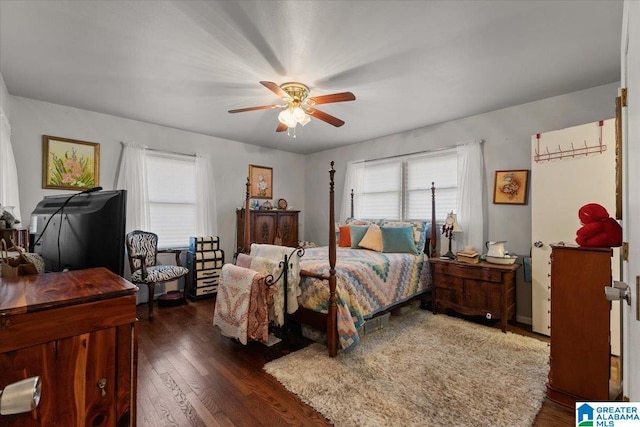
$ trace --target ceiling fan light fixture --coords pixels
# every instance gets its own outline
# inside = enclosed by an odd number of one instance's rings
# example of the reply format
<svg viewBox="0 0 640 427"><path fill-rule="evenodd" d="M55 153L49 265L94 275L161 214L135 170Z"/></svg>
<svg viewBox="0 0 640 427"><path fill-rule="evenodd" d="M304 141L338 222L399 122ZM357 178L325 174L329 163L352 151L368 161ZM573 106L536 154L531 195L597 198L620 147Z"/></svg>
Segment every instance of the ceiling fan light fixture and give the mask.
<svg viewBox="0 0 640 427"><path fill-rule="evenodd" d="M310 121L310 118L301 107L297 106L290 106L278 114L278 120L289 128L295 128L298 123L304 126Z"/></svg>
<svg viewBox="0 0 640 427"><path fill-rule="evenodd" d="M293 110L292 114L297 123L301 123L307 116L303 109L299 107L295 107Z"/></svg>
<svg viewBox="0 0 640 427"><path fill-rule="evenodd" d="M305 113L304 116L303 120L299 121L299 123L303 126L304 126L310 122L311 120L310 116Z"/></svg>
<svg viewBox="0 0 640 427"><path fill-rule="evenodd" d="M297 122L293 114L289 108L286 109L279 113L278 118L279 121L284 124L288 127L291 128L296 126Z"/></svg>

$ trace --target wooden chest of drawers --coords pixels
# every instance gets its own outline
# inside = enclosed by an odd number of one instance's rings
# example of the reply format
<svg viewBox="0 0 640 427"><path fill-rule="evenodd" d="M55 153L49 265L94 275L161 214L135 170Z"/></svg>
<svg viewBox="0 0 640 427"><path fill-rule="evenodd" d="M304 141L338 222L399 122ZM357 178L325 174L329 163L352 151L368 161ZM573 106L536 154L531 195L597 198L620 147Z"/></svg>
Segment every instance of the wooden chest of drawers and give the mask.
<svg viewBox="0 0 640 427"><path fill-rule="evenodd" d="M298 247L298 217L299 211L287 210L250 210L250 242L261 244L274 244L274 240L278 237L282 239L281 246ZM237 219L237 252L241 252L242 247L244 240L244 209L240 209L236 211Z"/></svg>
<svg viewBox="0 0 640 427"><path fill-rule="evenodd" d="M90 426L136 426L137 343L136 322L136 286L104 268L89 269L0 279L0 388L25 378L40 376L42 384L41 398L38 407L33 411L19 414L0 416L0 425L7 427Z"/></svg>
<svg viewBox="0 0 640 427"><path fill-rule="evenodd" d="M547 396L550 400L573 409L577 401L606 401L610 399L609 389L610 367L610 314L611 304L605 297L604 288L611 285L612 248L591 248L552 245L551 264L551 320L549 381L547 385Z"/></svg>
<svg viewBox="0 0 640 427"><path fill-rule="evenodd" d="M216 293L220 279L222 267L224 263L224 251L219 248L219 237L191 237L189 250L187 254L187 267L189 271L187 278L188 295L190 299L195 300L212 296Z"/></svg>
<svg viewBox="0 0 640 427"><path fill-rule="evenodd" d="M480 315L492 319L501 319L502 331L506 333L507 321L514 319L516 311L516 290L515 273L521 264L506 265L492 264L485 262L470 264L447 259L433 258L429 260L431 268L433 282L432 309L435 314L440 309L451 309L464 315Z"/></svg>

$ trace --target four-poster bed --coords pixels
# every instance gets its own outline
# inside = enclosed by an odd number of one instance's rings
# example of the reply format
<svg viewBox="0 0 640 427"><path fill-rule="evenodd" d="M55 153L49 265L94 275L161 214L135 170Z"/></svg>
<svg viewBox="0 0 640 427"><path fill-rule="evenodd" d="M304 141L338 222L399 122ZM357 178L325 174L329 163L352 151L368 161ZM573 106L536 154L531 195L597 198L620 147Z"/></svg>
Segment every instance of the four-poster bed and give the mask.
<svg viewBox="0 0 640 427"><path fill-rule="evenodd" d="M337 354L339 345L346 350L358 343L357 330L363 321L424 293L430 288L427 258L436 254L435 199L435 189L432 183L432 211L430 236L421 240L423 246L417 248L420 253L385 253L363 249L338 248L335 229L334 175L336 175L333 161L329 173L329 246L322 248L307 249L300 261L300 283L293 286L298 286L298 308L287 315L289 319L326 332L328 352L332 358ZM251 246L249 239L249 216L245 214L243 252L248 253ZM245 210L250 210L249 184L247 180ZM394 225L408 224L397 221ZM353 192L351 210L353 217ZM426 234L426 227L421 231ZM338 251L342 257L337 257Z"/></svg>

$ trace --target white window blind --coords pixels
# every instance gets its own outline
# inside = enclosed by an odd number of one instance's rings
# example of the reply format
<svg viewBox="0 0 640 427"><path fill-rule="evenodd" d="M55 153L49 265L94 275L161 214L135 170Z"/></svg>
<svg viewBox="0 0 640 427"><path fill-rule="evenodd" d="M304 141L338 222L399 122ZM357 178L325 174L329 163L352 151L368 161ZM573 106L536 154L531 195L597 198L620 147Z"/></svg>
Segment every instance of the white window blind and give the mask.
<svg viewBox="0 0 640 427"><path fill-rule="evenodd" d="M363 190L361 194L361 216L364 218L376 218L401 219L402 172L402 164L399 162L385 162L375 162L366 164L364 172L364 181Z"/></svg>
<svg viewBox="0 0 640 427"><path fill-rule="evenodd" d="M196 178L195 158L191 157L150 151L147 155L147 170L150 225L150 230L158 235L158 244L160 248L185 247L189 245L189 237L195 235L196 213Z"/></svg>
<svg viewBox="0 0 640 427"><path fill-rule="evenodd" d="M361 205L358 216L362 218L377 218L411 220L429 220L431 216L431 186L434 181L436 188L436 219L440 222L445 220L447 213L455 210L458 190L457 173L457 153L455 149L416 154L388 159L366 162L364 169L363 187L359 194Z"/></svg>
<svg viewBox="0 0 640 427"><path fill-rule="evenodd" d="M405 219L431 219L431 187L433 182L436 187L436 220L445 220L447 213L455 210L458 190L457 173L457 154L455 149L426 154L418 157L411 158L406 161L406 176L405 187L407 193Z"/></svg>

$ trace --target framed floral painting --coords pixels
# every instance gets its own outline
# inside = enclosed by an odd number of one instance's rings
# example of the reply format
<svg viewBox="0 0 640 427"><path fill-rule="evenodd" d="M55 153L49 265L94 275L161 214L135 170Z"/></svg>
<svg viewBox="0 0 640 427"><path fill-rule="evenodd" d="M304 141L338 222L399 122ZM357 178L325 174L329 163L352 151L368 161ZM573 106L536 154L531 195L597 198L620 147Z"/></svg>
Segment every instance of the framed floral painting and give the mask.
<svg viewBox="0 0 640 427"><path fill-rule="evenodd" d="M42 187L50 189L85 190L99 185L99 144L95 143L58 137L43 135L43 160Z"/></svg>
<svg viewBox="0 0 640 427"><path fill-rule="evenodd" d="M273 169L269 167L253 165L249 165L250 193L250 198L261 199L273 199Z"/></svg>
<svg viewBox="0 0 640 427"><path fill-rule="evenodd" d="M504 170L495 172L494 195L493 200L494 204L512 204L523 205L527 203L528 179L529 170Z"/></svg>

